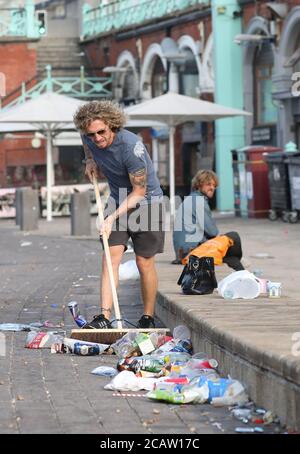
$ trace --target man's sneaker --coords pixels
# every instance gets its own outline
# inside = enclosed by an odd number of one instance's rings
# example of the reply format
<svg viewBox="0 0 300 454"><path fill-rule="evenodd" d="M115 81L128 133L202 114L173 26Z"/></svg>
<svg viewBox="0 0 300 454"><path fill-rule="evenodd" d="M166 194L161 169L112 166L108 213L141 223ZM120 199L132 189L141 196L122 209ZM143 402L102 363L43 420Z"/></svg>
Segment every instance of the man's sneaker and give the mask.
<svg viewBox="0 0 300 454"><path fill-rule="evenodd" d="M155 328L155 325L154 318L148 315L143 315L138 322L137 328Z"/></svg>
<svg viewBox="0 0 300 454"><path fill-rule="evenodd" d="M97 316L94 316L93 320L89 323L87 323L81 328L84 329L101 329L112 328L112 326L109 320L105 318L106 317L102 314Z"/></svg>

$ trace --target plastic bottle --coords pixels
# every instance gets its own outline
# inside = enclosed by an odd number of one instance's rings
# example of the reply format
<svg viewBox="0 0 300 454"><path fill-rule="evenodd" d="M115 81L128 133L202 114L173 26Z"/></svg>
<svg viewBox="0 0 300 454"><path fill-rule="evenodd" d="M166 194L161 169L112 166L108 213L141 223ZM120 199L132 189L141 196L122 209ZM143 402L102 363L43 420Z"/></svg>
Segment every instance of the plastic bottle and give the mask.
<svg viewBox="0 0 300 454"><path fill-rule="evenodd" d="M264 429L259 427L237 427L236 429L235 427L235 432L240 433L263 433L264 431Z"/></svg>
<svg viewBox="0 0 300 454"><path fill-rule="evenodd" d="M190 354L189 354L185 352L171 352L173 351L166 353L164 356L164 362L170 364L185 364L191 359Z"/></svg>
<svg viewBox="0 0 300 454"><path fill-rule="evenodd" d="M118 352L116 352L119 357L126 358L131 357L136 351L135 347L129 342L123 344L119 347Z"/></svg>
<svg viewBox="0 0 300 454"><path fill-rule="evenodd" d="M111 346L115 352L119 357L120 358L126 358L132 356L132 354L136 352L138 347L134 345L134 342L136 337L136 333L134 333L128 332L128 333L118 340L113 344Z"/></svg>
<svg viewBox="0 0 300 454"><path fill-rule="evenodd" d="M204 369L197 369L186 366L182 368L180 372L180 376L185 376L189 378L190 382L193 382L194 386L195 384L199 385L200 379L204 378L207 379L216 379L218 378L218 374L212 369L202 368Z"/></svg>
<svg viewBox="0 0 300 454"><path fill-rule="evenodd" d="M187 367L191 367L193 369L217 369L218 365L218 362L214 359L199 359L191 358L189 362L187 363Z"/></svg>
<svg viewBox="0 0 300 454"><path fill-rule="evenodd" d="M131 370L136 373L140 371L138 370L142 370L155 373L160 373L164 366L164 362L161 360L151 358L139 357L140 358L135 358L131 365Z"/></svg>

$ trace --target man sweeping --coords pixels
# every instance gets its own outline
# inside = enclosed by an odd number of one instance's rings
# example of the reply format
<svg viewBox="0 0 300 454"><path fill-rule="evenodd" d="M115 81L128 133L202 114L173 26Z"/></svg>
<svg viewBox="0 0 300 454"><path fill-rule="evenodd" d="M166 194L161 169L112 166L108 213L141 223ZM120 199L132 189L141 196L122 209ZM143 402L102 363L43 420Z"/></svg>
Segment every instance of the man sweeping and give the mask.
<svg viewBox="0 0 300 454"><path fill-rule="evenodd" d="M120 106L110 101L92 101L81 106L77 111L74 117L75 126L80 131L85 151L86 173L90 180L97 176L100 169L106 178L110 188L110 196L105 209L105 220L100 231L100 237L105 232L108 239L115 283L118 287L118 273L123 254L127 247L127 242L131 237L136 258L136 262L140 273L141 292L144 308L144 313L138 322L138 328L155 328L154 315L158 281L155 263L155 254L163 252L164 243L163 211L163 194L151 160L145 147L138 136L125 129L126 117ZM111 328L110 318L113 300L105 254L103 254L102 265L101 292L100 314L95 316L92 321L83 327L87 329L96 329Z"/></svg>

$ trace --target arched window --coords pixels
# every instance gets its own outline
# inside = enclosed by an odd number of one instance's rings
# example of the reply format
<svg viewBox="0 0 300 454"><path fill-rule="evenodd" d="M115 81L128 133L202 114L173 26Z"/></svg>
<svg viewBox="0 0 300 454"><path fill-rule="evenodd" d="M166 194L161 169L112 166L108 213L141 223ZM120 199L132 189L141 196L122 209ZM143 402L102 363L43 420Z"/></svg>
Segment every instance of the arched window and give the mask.
<svg viewBox="0 0 300 454"><path fill-rule="evenodd" d="M152 79L151 83L152 93L152 97L156 97L166 93L167 89L167 76L160 58L158 57L157 57L153 68Z"/></svg>
<svg viewBox="0 0 300 454"><path fill-rule="evenodd" d="M188 49L184 49L184 53L186 57L184 62L183 69L180 68L180 93L184 94L184 95L198 98L197 87L199 90L199 78L198 69L195 58L192 52Z"/></svg>
<svg viewBox="0 0 300 454"><path fill-rule="evenodd" d="M261 45L257 46L254 58L253 68L254 74L253 73L254 89L254 111L255 113L254 118L255 126L277 123L277 111L276 107L273 103L272 96L272 73L274 61L274 57L270 43L264 43Z"/></svg>
<svg viewBox="0 0 300 454"><path fill-rule="evenodd" d="M128 67L127 66L127 70L124 76L124 79L122 85L123 90L122 95L122 100L125 104L127 103L134 102L136 98L136 91L135 76L132 68Z"/></svg>

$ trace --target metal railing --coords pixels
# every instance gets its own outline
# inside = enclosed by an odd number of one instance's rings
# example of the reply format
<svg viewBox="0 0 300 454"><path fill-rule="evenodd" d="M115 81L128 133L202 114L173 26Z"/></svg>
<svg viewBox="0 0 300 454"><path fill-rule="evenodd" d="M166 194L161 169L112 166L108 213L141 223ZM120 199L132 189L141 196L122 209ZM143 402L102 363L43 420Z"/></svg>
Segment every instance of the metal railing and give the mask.
<svg viewBox="0 0 300 454"><path fill-rule="evenodd" d="M80 66L80 77L74 77L69 76L59 77L52 77L52 69L49 64L46 68L46 77L39 82L33 83L38 80L38 75L25 82L22 83L21 87L8 94L2 101L2 105L3 109L17 105L34 98L46 92L56 92L56 93L82 99L91 98L112 98L112 93L110 89L112 81L112 78L92 76L86 76L84 67ZM9 102L9 101L13 96L13 100Z"/></svg>
<svg viewBox="0 0 300 454"><path fill-rule="evenodd" d="M89 37L115 29L119 29L136 24L140 24L146 21L162 17L200 4L205 5L209 4L211 0L117 0L111 3L101 5L93 9L87 4L83 5L82 14L82 37Z"/></svg>

